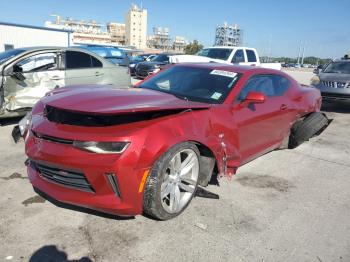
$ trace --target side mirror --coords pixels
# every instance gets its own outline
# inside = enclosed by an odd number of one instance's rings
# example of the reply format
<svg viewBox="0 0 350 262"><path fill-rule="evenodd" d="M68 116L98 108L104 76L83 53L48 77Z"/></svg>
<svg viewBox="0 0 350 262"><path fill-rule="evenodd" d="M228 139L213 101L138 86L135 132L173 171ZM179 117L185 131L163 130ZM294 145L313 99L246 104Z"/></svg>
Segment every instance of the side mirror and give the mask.
<svg viewBox="0 0 350 262"><path fill-rule="evenodd" d="M252 92L252 91L248 93L244 101L244 102L249 103L264 103L266 100L266 95L261 92Z"/></svg>
<svg viewBox="0 0 350 262"><path fill-rule="evenodd" d="M319 71L321 71L317 68L313 70L314 75L315 74L319 74Z"/></svg>

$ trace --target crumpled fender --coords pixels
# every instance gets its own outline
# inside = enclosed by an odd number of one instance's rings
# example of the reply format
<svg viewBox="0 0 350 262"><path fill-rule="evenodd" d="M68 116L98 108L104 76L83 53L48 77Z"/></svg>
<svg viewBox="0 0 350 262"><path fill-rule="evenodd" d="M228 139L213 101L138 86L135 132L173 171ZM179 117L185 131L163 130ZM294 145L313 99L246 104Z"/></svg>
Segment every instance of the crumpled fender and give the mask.
<svg viewBox="0 0 350 262"><path fill-rule="evenodd" d="M230 176L234 174L240 162L241 157L237 149L237 140L233 138L236 134L232 130L227 128L224 132L220 132L210 121L206 121L210 113L210 110L199 110L197 111L183 112L166 120L149 127L146 132L148 132L145 139L143 148L140 152L139 159L138 168L150 168L160 156L166 152L171 147L179 143L191 141L195 143L199 143L209 148L214 155L220 176ZM203 121L194 121L194 118L201 118L206 119Z"/></svg>

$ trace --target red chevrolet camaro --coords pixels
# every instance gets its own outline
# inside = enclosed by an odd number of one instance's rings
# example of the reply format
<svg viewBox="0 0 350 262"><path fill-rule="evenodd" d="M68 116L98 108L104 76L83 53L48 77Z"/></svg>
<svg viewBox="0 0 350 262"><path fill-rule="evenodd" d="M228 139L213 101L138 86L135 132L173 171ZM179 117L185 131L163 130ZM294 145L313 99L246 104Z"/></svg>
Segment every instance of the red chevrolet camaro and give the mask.
<svg viewBox="0 0 350 262"><path fill-rule="evenodd" d="M29 179L36 190L59 201L108 213L127 216L145 213L161 220L173 218L182 212L188 205L199 187L206 186L213 174L225 175L234 174L239 166L269 151L286 146L293 138L293 127L315 112L320 111L321 99L320 92L316 89L300 85L284 72L267 69L210 63L196 64L178 64L163 70L130 89L120 89L110 86L78 86L74 88L60 88L50 93L35 105L32 111L32 116L27 118L26 149Z"/></svg>

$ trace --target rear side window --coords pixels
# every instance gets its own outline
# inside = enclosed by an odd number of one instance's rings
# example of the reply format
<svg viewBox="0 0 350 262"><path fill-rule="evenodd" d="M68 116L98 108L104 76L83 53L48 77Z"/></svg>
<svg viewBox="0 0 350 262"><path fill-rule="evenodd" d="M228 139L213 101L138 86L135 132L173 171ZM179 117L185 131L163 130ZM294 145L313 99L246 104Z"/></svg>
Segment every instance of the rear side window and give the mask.
<svg viewBox="0 0 350 262"><path fill-rule="evenodd" d="M246 51L248 62L257 62L257 59L254 51L252 50L246 50Z"/></svg>
<svg viewBox="0 0 350 262"><path fill-rule="evenodd" d="M232 61L231 62L235 64L236 63L245 62L244 55L244 53L242 49L238 49L235 53L233 59L232 57Z"/></svg>
<svg viewBox="0 0 350 262"><path fill-rule="evenodd" d="M92 63L92 67L96 68L97 67L102 67L102 62L100 61L96 58L91 56Z"/></svg>
<svg viewBox="0 0 350 262"><path fill-rule="evenodd" d="M285 94L288 89L291 85L291 82L286 78L282 76L276 75L273 76L274 88L274 95L277 96L281 96Z"/></svg>
<svg viewBox="0 0 350 262"><path fill-rule="evenodd" d="M86 53L74 51L67 51L66 54L66 68L69 69L79 69L97 67L102 67L102 63L100 61Z"/></svg>

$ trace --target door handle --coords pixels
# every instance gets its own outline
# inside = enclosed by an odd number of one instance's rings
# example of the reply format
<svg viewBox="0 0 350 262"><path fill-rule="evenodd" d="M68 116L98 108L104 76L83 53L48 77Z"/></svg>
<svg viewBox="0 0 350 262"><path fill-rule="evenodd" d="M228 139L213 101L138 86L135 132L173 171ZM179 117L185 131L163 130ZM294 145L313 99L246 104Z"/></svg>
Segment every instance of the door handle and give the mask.
<svg viewBox="0 0 350 262"><path fill-rule="evenodd" d="M294 101L298 102L302 100L302 96L297 96L293 98Z"/></svg>
<svg viewBox="0 0 350 262"><path fill-rule="evenodd" d="M280 110L285 110L289 107L285 104L282 104L280 107Z"/></svg>
<svg viewBox="0 0 350 262"><path fill-rule="evenodd" d="M60 80L62 79L58 76L54 76L49 79L53 80Z"/></svg>

